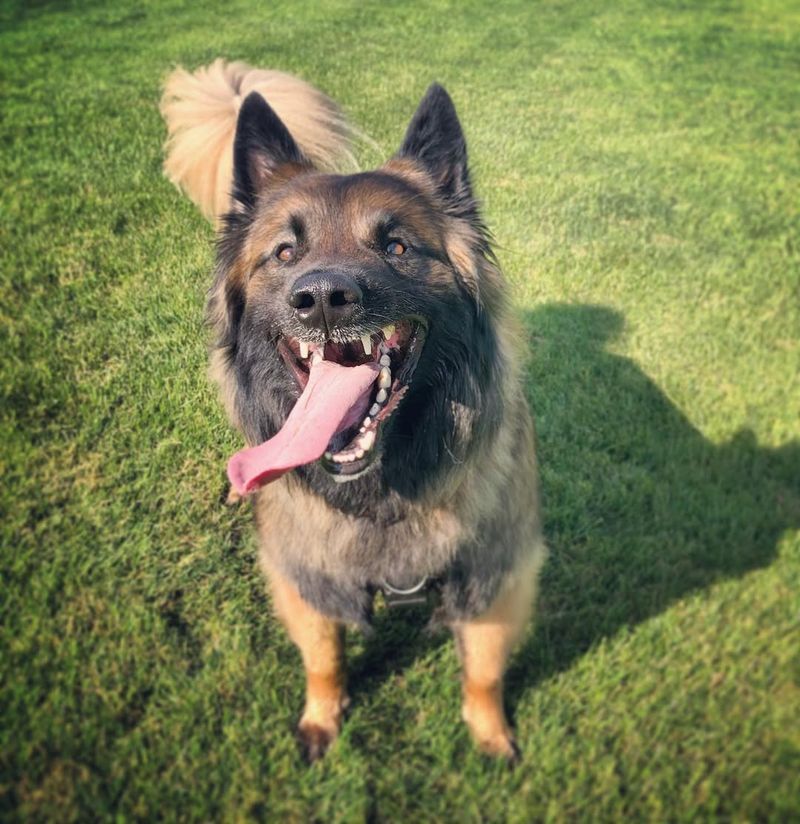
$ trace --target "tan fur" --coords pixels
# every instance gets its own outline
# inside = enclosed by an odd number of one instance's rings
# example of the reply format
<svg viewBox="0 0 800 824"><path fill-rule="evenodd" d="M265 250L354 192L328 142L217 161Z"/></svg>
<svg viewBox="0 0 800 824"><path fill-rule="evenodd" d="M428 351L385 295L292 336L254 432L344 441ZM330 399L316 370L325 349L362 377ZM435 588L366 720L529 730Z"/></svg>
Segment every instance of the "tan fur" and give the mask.
<svg viewBox="0 0 800 824"><path fill-rule="evenodd" d="M343 712L348 703L345 686L343 632L340 625L316 611L303 600L293 585L272 566L262 563L262 567L270 583L275 611L287 630L290 637L300 650L306 674L306 696L305 707L298 728L308 755L312 760L322 755L339 732Z"/></svg>
<svg viewBox="0 0 800 824"><path fill-rule="evenodd" d="M463 696L462 715L479 747L490 755L514 758L516 747L512 733L505 717L502 697L503 677L510 654L522 636L528 623L536 593L538 575L544 559L544 553L538 553L508 581L506 590L501 593L487 612L474 621L457 623L453 627L463 667Z"/></svg>
<svg viewBox="0 0 800 824"><path fill-rule="evenodd" d="M218 387L221 402L230 422L237 429L241 429L235 409L235 397L233 380L224 354L219 348L210 351L208 373L212 383ZM221 321L217 321L215 325L218 327Z"/></svg>
<svg viewBox="0 0 800 824"><path fill-rule="evenodd" d="M166 81L160 109L167 123L168 134L164 167L166 176L184 191L209 219L216 221L228 210L232 179L234 134L240 105L250 92L259 92L269 103L287 127L306 156L320 169L343 170L356 168L350 144L357 135L336 103L306 82L283 72L257 69L241 62L229 62L220 59L191 73L181 68L172 72Z"/></svg>

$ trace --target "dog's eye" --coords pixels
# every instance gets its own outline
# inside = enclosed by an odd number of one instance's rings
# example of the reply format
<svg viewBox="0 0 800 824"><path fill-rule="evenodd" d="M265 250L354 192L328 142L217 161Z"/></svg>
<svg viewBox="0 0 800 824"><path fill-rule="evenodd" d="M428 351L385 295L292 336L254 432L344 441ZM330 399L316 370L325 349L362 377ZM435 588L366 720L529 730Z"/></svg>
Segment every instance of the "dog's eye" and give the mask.
<svg viewBox="0 0 800 824"><path fill-rule="evenodd" d="M391 255L398 256L403 255L406 251L406 246L402 242L395 240L388 242L386 248L386 252Z"/></svg>
<svg viewBox="0 0 800 824"><path fill-rule="evenodd" d="M282 262L288 262L294 259L295 255L295 247L287 243L279 245L275 251L275 257Z"/></svg>

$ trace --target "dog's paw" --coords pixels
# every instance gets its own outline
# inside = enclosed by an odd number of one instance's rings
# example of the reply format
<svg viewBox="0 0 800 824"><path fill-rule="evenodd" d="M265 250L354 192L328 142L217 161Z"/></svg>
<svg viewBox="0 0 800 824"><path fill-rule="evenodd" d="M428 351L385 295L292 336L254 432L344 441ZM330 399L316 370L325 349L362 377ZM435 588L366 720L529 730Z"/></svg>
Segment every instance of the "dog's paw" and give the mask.
<svg viewBox="0 0 800 824"><path fill-rule="evenodd" d="M504 759L511 765L516 764L520 757L520 752L511 729L505 717L499 695L473 691L467 698L462 708L462 716L468 727L476 746L483 754L496 758Z"/></svg>
<svg viewBox="0 0 800 824"><path fill-rule="evenodd" d="M482 753L493 758L504 759L510 766L514 766L519 763L521 756L520 750L513 736L509 733L503 733L490 738L476 741L477 746Z"/></svg>
<svg viewBox="0 0 800 824"><path fill-rule="evenodd" d="M337 686L332 695L318 694L312 691L307 694L306 704L297 729L297 736L304 756L308 763L313 763L324 755L338 735L341 728L343 717L350 700L346 693Z"/></svg>
<svg viewBox="0 0 800 824"><path fill-rule="evenodd" d="M313 721L300 721L297 731L297 735L303 757L309 764L318 760L326 753L338 734L338 727L324 727Z"/></svg>

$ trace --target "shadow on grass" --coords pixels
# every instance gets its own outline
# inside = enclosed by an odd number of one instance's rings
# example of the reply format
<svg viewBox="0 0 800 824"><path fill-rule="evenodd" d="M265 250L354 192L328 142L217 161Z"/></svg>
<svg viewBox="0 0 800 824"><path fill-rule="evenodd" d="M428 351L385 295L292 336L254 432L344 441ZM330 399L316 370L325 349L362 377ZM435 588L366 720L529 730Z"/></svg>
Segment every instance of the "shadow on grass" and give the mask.
<svg viewBox="0 0 800 824"><path fill-rule="evenodd" d="M525 320L533 341L528 387L537 419L546 530L551 556L543 577L537 629L515 657L508 675L507 697L512 710L524 692L541 679L568 667L577 657L601 640L663 611L671 602L723 579L738 576L772 562L781 533L800 524L800 443L793 442L776 449L759 447L752 432L744 429L719 446L706 439L634 362L608 351L607 346L622 331L624 322L620 313L602 306L550 304L529 313Z"/></svg>
<svg viewBox="0 0 800 824"><path fill-rule="evenodd" d="M524 321L533 340L527 387L536 413L546 535L552 552L543 576L536 630L514 657L507 679L507 699L512 712L522 695L540 680L566 668L593 645L664 610L672 601L717 582L769 564L783 530L800 525L800 444L793 442L777 449L759 447L751 431L742 431L720 446L708 441L633 361L609 352L606 345L623 330L624 320L618 312L602 306L550 304L529 313ZM422 614L379 612L373 634L349 667L354 697L369 691L384 678L401 671L448 639L425 634Z"/></svg>
<svg viewBox="0 0 800 824"><path fill-rule="evenodd" d="M427 629L431 610L419 607L402 607L394 609L380 609L375 614L373 624L374 631L361 640L360 649L349 662L348 668L349 690L352 700L357 701L362 694L367 694L380 685L385 679L402 672L417 661L449 640L449 633L444 630L432 632Z"/></svg>

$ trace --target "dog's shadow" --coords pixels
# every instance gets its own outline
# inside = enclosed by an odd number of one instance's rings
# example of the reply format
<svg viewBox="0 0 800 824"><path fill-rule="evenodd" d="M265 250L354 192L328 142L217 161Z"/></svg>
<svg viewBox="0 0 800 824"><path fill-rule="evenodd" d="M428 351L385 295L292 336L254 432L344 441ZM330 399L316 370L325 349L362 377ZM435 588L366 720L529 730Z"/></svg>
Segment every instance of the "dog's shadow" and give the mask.
<svg viewBox="0 0 800 824"><path fill-rule="evenodd" d="M528 313L524 320L532 341L527 386L536 419L546 534L551 554L543 576L535 630L514 657L507 679L507 699L512 712L523 693L538 681L564 669L597 642L658 613L682 596L771 563L782 532L800 525L800 442L791 442L778 448L759 447L752 432L743 429L725 443L715 444L705 438L633 361L610 352L607 347L625 325L619 312L602 306L549 304ZM425 620L417 616L384 614L360 655L350 664L356 691L367 691L384 677L407 666L445 640L420 632Z"/></svg>

